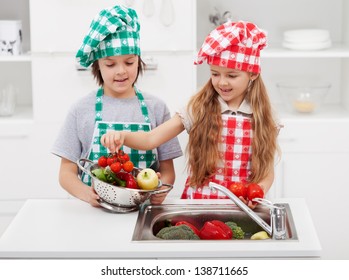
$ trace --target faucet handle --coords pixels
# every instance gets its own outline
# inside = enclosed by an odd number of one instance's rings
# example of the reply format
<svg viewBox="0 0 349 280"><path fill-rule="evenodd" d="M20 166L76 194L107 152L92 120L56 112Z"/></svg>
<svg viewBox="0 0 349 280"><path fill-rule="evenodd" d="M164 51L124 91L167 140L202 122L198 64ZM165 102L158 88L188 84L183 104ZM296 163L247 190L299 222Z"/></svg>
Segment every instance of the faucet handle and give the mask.
<svg viewBox="0 0 349 280"><path fill-rule="evenodd" d="M272 210L273 209L282 209L285 207L281 207L274 204L270 201L266 199L262 198L255 198L251 200L254 202L256 202L262 205L267 207Z"/></svg>
<svg viewBox="0 0 349 280"><path fill-rule="evenodd" d="M253 198L252 201L255 202L259 203L260 204L266 206L270 206L274 204L270 201L266 199L262 198Z"/></svg>

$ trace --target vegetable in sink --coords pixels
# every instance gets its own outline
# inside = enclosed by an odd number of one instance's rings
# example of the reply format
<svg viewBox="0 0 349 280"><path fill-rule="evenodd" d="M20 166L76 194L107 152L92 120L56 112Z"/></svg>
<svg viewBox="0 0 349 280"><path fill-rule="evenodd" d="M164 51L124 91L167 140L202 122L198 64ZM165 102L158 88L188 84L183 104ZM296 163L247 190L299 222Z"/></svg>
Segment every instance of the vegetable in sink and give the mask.
<svg viewBox="0 0 349 280"><path fill-rule="evenodd" d="M245 239L245 233L240 226L236 223L232 221L225 222L218 220L214 220L206 221L202 227L198 228L189 222L184 220L179 221L174 224L172 224L171 220L165 220L165 226L155 236L162 239L181 240L200 240L218 240L241 239Z"/></svg>
<svg viewBox="0 0 349 280"><path fill-rule="evenodd" d="M199 234L200 239L209 240L215 240L232 239L233 235L233 233L230 227L225 224L224 222L217 220L211 220L213 221L209 221L205 222L205 223L200 231L200 236Z"/></svg>
<svg viewBox="0 0 349 280"><path fill-rule="evenodd" d="M163 239L170 240L196 240L200 239L189 226L183 224L183 225L174 226L166 227L162 228L156 235L156 237Z"/></svg>
<svg viewBox="0 0 349 280"><path fill-rule="evenodd" d="M245 237L245 233L240 226L238 226L235 222L231 221L227 221L229 222L224 223L230 227L233 233L233 239L244 239Z"/></svg>
<svg viewBox="0 0 349 280"><path fill-rule="evenodd" d="M200 232L199 229L198 229L193 225L190 223L186 221L180 221L176 223L175 226L184 225L186 225L191 228L194 233L199 236Z"/></svg>

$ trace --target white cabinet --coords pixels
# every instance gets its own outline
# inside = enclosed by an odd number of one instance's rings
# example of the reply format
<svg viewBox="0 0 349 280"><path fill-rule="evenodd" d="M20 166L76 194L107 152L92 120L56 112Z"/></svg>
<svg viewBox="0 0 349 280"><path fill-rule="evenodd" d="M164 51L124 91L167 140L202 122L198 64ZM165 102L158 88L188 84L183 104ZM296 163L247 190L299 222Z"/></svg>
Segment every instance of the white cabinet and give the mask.
<svg viewBox="0 0 349 280"><path fill-rule="evenodd" d="M35 123L27 136L4 136L0 138L1 143L0 148L0 152L2 159L0 162L1 177L0 178L0 200L24 200L30 198L55 198L68 197L58 183L58 176L59 162L58 158L54 158L50 153L50 149L59 129L60 123L54 122L45 124Z"/></svg>
<svg viewBox="0 0 349 280"><path fill-rule="evenodd" d="M346 205L345 198L349 196L348 157L349 159L349 120L345 121L332 121L321 122L301 122L299 132L292 129L298 125L290 121L285 122L285 129L280 135L280 143L282 151L281 161L278 166L274 188L277 196L290 198L297 197L305 198L314 222L323 249L322 258L327 259L348 259L349 245L340 238L334 238L334 232L339 232L343 233L349 231L349 225L346 220Z"/></svg>
<svg viewBox="0 0 349 280"><path fill-rule="evenodd" d="M63 0L30 0L30 8L31 12L30 16L32 48L32 52L76 52L80 46L83 38L87 33L92 19L102 8L113 6L116 4L125 4L125 1L106 0L98 1L74 0L75 1ZM133 1L132 7L137 11L141 25L140 34L142 51L160 51L169 50L173 51L184 50L188 51L193 50L195 34L195 27L192 23L195 1L180 0L172 1L153 0L154 7L145 14L145 10L151 1ZM167 26L161 20L161 15L173 15L173 20L171 24ZM166 1L173 4L168 6L163 6Z"/></svg>
<svg viewBox="0 0 349 280"><path fill-rule="evenodd" d="M83 37L87 32L92 19L102 8L111 6L120 1L103 0L101 1L90 1L76 0L72 1L66 0L51 0L47 1L43 0L30 0L30 14L31 36L31 50L34 52L75 52L80 47Z"/></svg>
<svg viewBox="0 0 349 280"><path fill-rule="evenodd" d="M19 56L8 56L0 55L0 91L4 88L10 85L14 86L16 95L16 105L14 115L13 117L0 117L0 136L19 135L26 135L30 128L33 120L32 99L31 58L28 54L30 47L30 36L29 13L29 2L26 0L19 0L15 2L8 0L0 0L0 20L20 20L22 23L22 35L23 42L22 47L24 54ZM21 9L17 9L20 5Z"/></svg>
<svg viewBox="0 0 349 280"><path fill-rule="evenodd" d="M68 110L70 106L74 101L90 92L97 87L90 71L77 71L74 63L75 59L73 54L64 54L58 53L50 54L46 53L44 54L32 54L32 77L34 97L33 99L34 109L34 119L39 122L62 122L66 116Z"/></svg>

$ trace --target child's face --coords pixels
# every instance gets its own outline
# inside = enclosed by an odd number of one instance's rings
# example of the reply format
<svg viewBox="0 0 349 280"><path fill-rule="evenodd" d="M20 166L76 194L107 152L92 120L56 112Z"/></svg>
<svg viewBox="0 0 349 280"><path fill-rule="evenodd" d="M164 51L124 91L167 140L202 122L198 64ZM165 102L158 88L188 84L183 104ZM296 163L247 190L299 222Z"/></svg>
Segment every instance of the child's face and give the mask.
<svg viewBox="0 0 349 280"><path fill-rule="evenodd" d="M212 85L217 92L228 105L232 110L237 110L245 96L251 75L251 74L247 72L229 68L214 65L210 65Z"/></svg>
<svg viewBox="0 0 349 280"><path fill-rule="evenodd" d="M133 85L137 77L138 67L138 59L139 59L137 55L123 55L119 56L115 56L107 57L98 60L99 67L104 83L104 94L111 96L124 97L129 97L134 95Z"/></svg>

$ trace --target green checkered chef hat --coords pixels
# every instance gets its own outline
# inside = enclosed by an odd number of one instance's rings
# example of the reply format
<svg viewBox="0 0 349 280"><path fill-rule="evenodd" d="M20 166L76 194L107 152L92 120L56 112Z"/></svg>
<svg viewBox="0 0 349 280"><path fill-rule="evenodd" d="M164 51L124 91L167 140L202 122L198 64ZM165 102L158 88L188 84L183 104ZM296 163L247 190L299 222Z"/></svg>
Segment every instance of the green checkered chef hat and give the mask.
<svg viewBox="0 0 349 280"><path fill-rule="evenodd" d="M85 37L81 46L76 55L77 60L83 67L87 67L96 60L105 57L132 54L140 55L139 36L140 25L136 11L121 5L120 5L105 9L104 9L93 19L88 33Z"/></svg>

